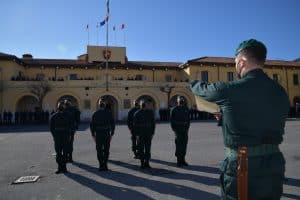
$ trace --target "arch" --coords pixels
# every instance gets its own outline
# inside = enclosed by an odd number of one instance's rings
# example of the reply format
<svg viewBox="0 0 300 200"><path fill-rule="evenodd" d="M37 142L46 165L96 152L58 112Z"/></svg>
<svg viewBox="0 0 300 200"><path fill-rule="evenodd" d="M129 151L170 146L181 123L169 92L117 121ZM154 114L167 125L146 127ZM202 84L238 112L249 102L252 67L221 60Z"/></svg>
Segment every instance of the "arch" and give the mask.
<svg viewBox="0 0 300 200"><path fill-rule="evenodd" d="M33 112L41 109L37 98L33 95L25 95L18 99L18 100L16 104L16 111L29 111Z"/></svg>
<svg viewBox="0 0 300 200"><path fill-rule="evenodd" d="M110 109L113 115L114 119L118 120L118 108L119 110L118 102L116 98L114 96L110 95L106 94L108 95L104 95L98 98L96 107L98 110L99 106L98 103L100 98L104 100L106 103L107 108Z"/></svg>
<svg viewBox="0 0 300 200"><path fill-rule="evenodd" d="M160 102L156 95L151 92L147 91L145 91L143 92L138 94L135 98L136 101L137 99L138 101L139 97L144 96L148 96L152 98L154 105L154 110L158 110L159 106L160 106Z"/></svg>
<svg viewBox="0 0 300 200"><path fill-rule="evenodd" d="M187 98L183 95L176 94L174 95L170 98L169 104L171 108L172 107L173 107L177 105L177 100L178 96L181 96L185 101L188 106L188 103Z"/></svg>
<svg viewBox="0 0 300 200"><path fill-rule="evenodd" d="M194 98L193 94L192 94L189 92L182 90L175 90L171 93L171 97L178 95L183 96L186 100L188 108L189 107L190 107L194 104L195 104Z"/></svg>
<svg viewBox="0 0 300 200"><path fill-rule="evenodd" d="M56 103L57 106L58 102L60 102L66 100L66 99L70 101L73 107L74 106L78 108L79 108L79 104L78 101L74 96L70 95L64 95L60 97L59 97Z"/></svg>
<svg viewBox="0 0 300 200"><path fill-rule="evenodd" d="M155 110L156 110L156 108L157 106L155 101L154 98L149 95L142 95L140 96L136 99L138 102L142 100L150 101L152 105L152 109Z"/></svg>

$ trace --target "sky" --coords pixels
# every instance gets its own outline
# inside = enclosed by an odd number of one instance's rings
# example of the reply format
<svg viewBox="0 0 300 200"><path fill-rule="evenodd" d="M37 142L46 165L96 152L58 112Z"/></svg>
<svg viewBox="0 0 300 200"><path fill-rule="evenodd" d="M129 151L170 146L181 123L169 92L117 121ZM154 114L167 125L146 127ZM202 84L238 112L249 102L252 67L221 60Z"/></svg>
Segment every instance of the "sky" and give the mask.
<svg viewBox="0 0 300 200"><path fill-rule="evenodd" d="M247 39L254 38L264 42L268 49L267 59L292 60L300 57L300 0L110 0L110 12L108 33L109 37L108 44L114 46L126 46L128 60L136 61L186 62L188 60L205 56L234 57L234 52L240 42ZM0 0L0 52L15 55L19 57L26 53L32 54L34 58L67 59L76 59L80 55L86 53L87 45L106 45L106 25L96 29L97 24L105 19L106 13L106 0ZM125 24L125 28L121 29L121 24ZM112 26L116 27L114 32Z"/></svg>

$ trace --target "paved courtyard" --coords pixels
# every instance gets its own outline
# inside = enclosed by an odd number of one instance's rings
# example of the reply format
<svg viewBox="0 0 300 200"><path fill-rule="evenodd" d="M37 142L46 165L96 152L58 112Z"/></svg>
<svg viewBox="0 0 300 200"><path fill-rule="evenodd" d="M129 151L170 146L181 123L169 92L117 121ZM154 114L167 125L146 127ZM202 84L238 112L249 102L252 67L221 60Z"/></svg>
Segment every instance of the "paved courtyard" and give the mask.
<svg viewBox="0 0 300 200"><path fill-rule="evenodd" d="M157 125L152 144L152 159L150 163L152 170L140 170L138 160L133 159L130 144L130 135L126 125L118 125L112 140L109 167L111 171L101 172L97 171L98 164L96 156L95 145L88 128L88 124L82 124L75 137L73 158L75 162L68 165L69 173L58 175L54 174L56 167L52 137L45 126L0 127L0 200L15 199L38 200L86 199L191 199L200 200L219 199L219 162L223 159L225 152L222 140L221 128L216 126L216 122L193 122L190 128L187 160L191 166L180 168L176 167L174 152L174 136L169 124L163 123ZM300 121L288 121L284 143L280 147L286 157L286 173L287 181L284 186L284 199L300 199ZM16 184L11 184L16 178L28 175L41 175L40 179L36 183Z"/></svg>

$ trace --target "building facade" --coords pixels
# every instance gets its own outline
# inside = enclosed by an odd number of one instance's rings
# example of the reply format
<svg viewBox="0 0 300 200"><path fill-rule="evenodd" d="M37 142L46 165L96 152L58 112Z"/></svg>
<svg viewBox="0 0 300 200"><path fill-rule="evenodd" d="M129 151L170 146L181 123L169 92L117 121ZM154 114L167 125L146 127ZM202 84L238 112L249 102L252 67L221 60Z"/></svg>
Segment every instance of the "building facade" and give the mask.
<svg viewBox="0 0 300 200"><path fill-rule="evenodd" d="M149 99L152 103L158 119L160 109L166 109L176 103L176 99L178 95L183 96L186 100L189 107L191 107L195 104L194 97L189 89L189 81L195 79L211 82L218 81L231 81L236 79L234 58L209 57L195 58L184 63L133 61L128 61L125 47L109 47L107 52L105 47L99 46L87 46L87 53L80 56L76 60L58 59L38 59L29 54L24 54L22 58L11 55L0 53L0 112L9 111L14 112L42 110L46 110L50 111L54 110L58 102L63 99L70 99L73 105L77 105L82 114L81 119L87 121L91 118L92 113L97 109L97 103L100 98L106 99L109 103L116 119L121 120L126 120L128 110L132 107L132 100ZM290 98L291 108L295 107L297 102L300 103L300 63L296 62L267 60L265 67L266 73L272 78L280 83L286 90Z"/></svg>

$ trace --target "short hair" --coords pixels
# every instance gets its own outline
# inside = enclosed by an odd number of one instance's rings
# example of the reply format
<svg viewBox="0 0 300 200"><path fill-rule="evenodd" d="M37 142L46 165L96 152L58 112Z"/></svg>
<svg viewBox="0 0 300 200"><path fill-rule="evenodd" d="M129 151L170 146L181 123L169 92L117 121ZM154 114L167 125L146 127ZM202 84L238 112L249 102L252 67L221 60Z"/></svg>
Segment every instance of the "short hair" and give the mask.
<svg viewBox="0 0 300 200"><path fill-rule="evenodd" d="M253 39L248 39L250 40L246 40L240 43L236 51L236 56L241 55L245 56L248 59L252 62L256 64L264 64L267 54L267 49L265 45L261 42L257 40Z"/></svg>
<svg viewBox="0 0 300 200"><path fill-rule="evenodd" d="M65 99L64 102L65 106L68 107L72 105L70 100L69 99Z"/></svg>

